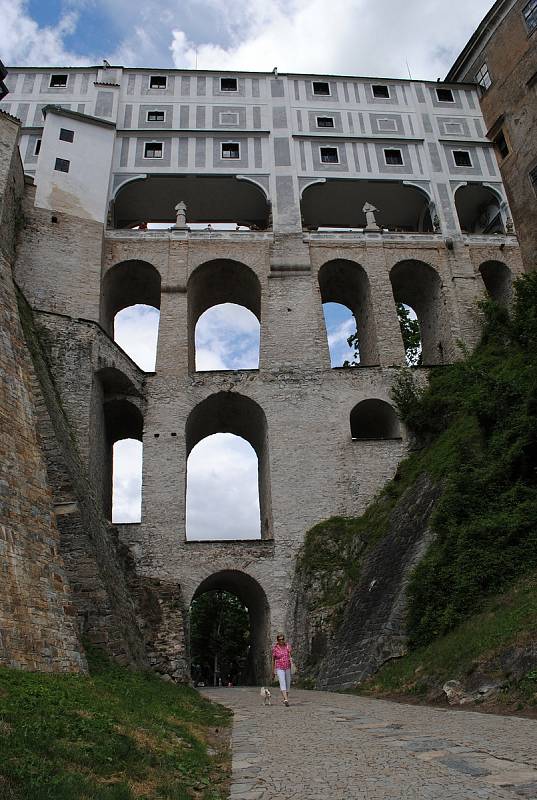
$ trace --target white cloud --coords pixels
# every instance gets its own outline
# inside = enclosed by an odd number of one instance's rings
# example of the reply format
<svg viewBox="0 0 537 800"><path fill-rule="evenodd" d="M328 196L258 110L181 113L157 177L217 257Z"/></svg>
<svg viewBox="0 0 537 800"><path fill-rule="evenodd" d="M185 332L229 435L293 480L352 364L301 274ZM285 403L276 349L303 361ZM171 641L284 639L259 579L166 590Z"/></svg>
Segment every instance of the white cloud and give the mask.
<svg viewBox="0 0 537 800"><path fill-rule="evenodd" d="M144 305L138 304L121 310L116 316L114 327L114 338L126 353L145 371L154 371L155 363L159 322L159 313L157 309Z"/></svg>
<svg viewBox="0 0 537 800"><path fill-rule="evenodd" d="M260 517L258 487L258 462L254 449L244 440L231 434L218 433L203 440L192 450L188 460L187 481L187 537L189 540L260 538Z"/></svg>
<svg viewBox="0 0 537 800"><path fill-rule="evenodd" d="M23 0L0 0L0 19L2 23L2 30L0 36L0 44L2 60L5 64L30 65L41 65L54 64L60 66L73 66L87 64L86 56L76 55L65 48L63 41L65 36L74 32L78 21L78 13L72 10L64 13L53 27L40 27L27 12L27 3Z"/></svg>
<svg viewBox="0 0 537 800"><path fill-rule="evenodd" d="M117 523L139 522L141 517L142 456L142 443L131 439L118 441L114 446L113 469L113 521Z"/></svg>
<svg viewBox="0 0 537 800"><path fill-rule="evenodd" d="M212 307L202 314L197 323L195 336L196 348L196 369L201 370L236 369L257 369L259 360L259 323L256 317L244 307L229 302Z"/></svg>

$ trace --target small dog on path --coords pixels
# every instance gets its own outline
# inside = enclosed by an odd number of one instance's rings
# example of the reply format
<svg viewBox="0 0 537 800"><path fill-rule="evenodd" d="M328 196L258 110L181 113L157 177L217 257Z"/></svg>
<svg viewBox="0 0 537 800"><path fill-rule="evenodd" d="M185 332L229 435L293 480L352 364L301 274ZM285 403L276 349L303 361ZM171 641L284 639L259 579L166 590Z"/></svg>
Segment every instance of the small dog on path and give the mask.
<svg viewBox="0 0 537 800"><path fill-rule="evenodd" d="M261 687L260 693L263 699L263 705L266 706L270 706L271 704L271 693L269 689L265 687Z"/></svg>

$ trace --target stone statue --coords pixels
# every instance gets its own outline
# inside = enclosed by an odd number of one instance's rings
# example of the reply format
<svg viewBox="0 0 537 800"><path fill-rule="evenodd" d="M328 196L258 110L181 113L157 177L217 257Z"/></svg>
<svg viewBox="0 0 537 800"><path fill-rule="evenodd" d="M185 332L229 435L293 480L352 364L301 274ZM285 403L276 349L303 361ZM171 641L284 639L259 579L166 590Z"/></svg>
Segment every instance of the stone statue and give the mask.
<svg viewBox="0 0 537 800"><path fill-rule="evenodd" d="M375 214L378 210L375 206L368 202L366 202L362 210L366 216L366 222L365 231L380 231L380 227L376 224Z"/></svg>
<svg viewBox="0 0 537 800"><path fill-rule="evenodd" d="M186 204L182 200L176 204L175 208L176 214L176 223L173 229L180 229L184 230L188 228L186 221L186 214L187 208Z"/></svg>

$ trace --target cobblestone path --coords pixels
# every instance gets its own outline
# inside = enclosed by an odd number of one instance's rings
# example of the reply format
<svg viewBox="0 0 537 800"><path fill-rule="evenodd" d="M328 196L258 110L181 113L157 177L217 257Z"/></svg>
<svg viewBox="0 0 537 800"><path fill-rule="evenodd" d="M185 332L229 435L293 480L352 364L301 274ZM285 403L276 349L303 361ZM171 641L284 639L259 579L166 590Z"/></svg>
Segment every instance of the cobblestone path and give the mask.
<svg viewBox="0 0 537 800"><path fill-rule="evenodd" d="M264 708L257 688L204 690L206 696L234 710L233 737L233 767L231 800L464 800L515 800L519 798L537 800L537 721L467 712L427 708L322 692L292 691L290 708L284 708L273 690L273 706Z"/></svg>

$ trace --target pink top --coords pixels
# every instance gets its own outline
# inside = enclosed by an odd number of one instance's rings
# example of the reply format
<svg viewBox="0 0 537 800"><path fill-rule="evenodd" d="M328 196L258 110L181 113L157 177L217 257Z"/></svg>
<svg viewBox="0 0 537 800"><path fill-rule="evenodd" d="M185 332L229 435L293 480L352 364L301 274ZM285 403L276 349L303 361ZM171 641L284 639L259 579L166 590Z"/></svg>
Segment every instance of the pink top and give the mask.
<svg viewBox="0 0 537 800"><path fill-rule="evenodd" d="M276 669L281 669L285 670L291 668L291 646L287 643L282 645L277 644L273 646L272 653Z"/></svg>

